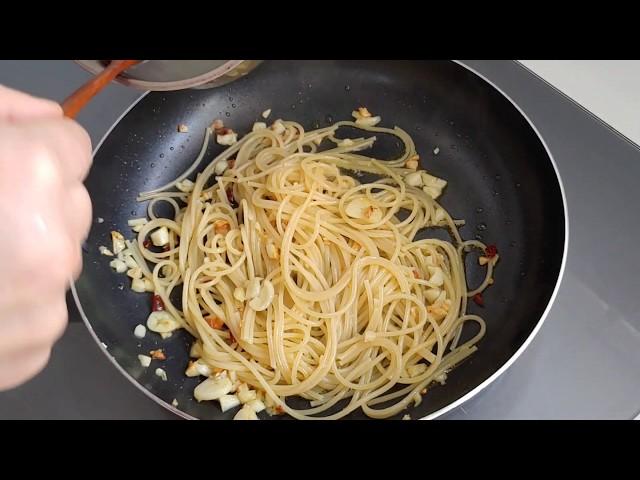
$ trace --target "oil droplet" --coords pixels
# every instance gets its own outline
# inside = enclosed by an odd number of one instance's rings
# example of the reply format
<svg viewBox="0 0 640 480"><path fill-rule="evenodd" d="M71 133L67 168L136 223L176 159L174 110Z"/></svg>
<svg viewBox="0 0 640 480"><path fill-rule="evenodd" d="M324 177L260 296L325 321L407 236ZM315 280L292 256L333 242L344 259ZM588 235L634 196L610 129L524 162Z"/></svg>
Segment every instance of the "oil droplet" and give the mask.
<svg viewBox="0 0 640 480"><path fill-rule="evenodd" d="M512 223L512 221L510 220L506 220L505 223L506 226L510 226Z"/></svg>
<svg viewBox="0 0 640 480"><path fill-rule="evenodd" d="M480 214L481 213L485 210L481 207L479 207L476 209L476 213Z"/></svg>
<svg viewBox="0 0 640 480"><path fill-rule="evenodd" d="M171 148L170 146L170 150L173 151L174 149L173 145Z"/></svg>
<svg viewBox="0 0 640 480"><path fill-rule="evenodd" d="M526 272L522 271L521 270L520 275L521 277L525 277L526 276Z"/></svg>
<svg viewBox="0 0 640 480"><path fill-rule="evenodd" d="M308 89L312 88L312 84L310 82L307 86L307 88L310 88Z"/></svg>
<svg viewBox="0 0 640 480"><path fill-rule="evenodd" d="M494 196L498 196L501 194L497 191L494 191L493 194Z"/></svg>
<svg viewBox="0 0 640 480"><path fill-rule="evenodd" d="M235 104L230 105L233 107L231 108L235 108L238 106Z"/></svg>
<svg viewBox="0 0 640 480"><path fill-rule="evenodd" d="M487 229L487 225L485 223L481 223L477 225L476 229L479 231L485 231Z"/></svg>
<svg viewBox="0 0 640 480"><path fill-rule="evenodd" d="M155 166L155 163L151 163L150 166L152 168L156 167Z"/></svg>
<svg viewBox="0 0 640 480"><path fill-rule="evenodd" d="M518 188L522 185L520 183L516 183L516 187Z"/></svg>
<svg viewBox="0 0 640 480"><path fill-rule="evenodd" d="M452 145L449 147L453 150L457 150L457 146L456 145Z"/></svg>
<svg viewBox="0 0 640 480"><path fill-rule="evenodd" d="M296 109L296 105L294 104L292 104L291 107L292 110L295 110Z"/></svg>
<svg viewBox="0 0 640 480"><path fill-rule="evenodd" d="M119 290L123 290L124 288L124 284L118 284L117 287Z"/></svg>
<svg viewBox="0 0 640 480"><path fill-rule="evenodd" d="M476 234L474 238L479 241L482 241L483 240L483 236L480 234Z"/></svg>
<svg viewBox="0 0 640 480"><path fill-rule="evenodd" d="M135 210L131 210L131 215L136 215L136 211Z"/></svg>
<svg viewBox="0 0 640 480"><path fill-rule="evenodd" d="M225 116L228 117L232 116L231 115L230 112L225 112Z"/></svg>
<svg viewBox="0 0 640 480"><path fill-rule="evenodd" d="M304 102L304 100L303 99L299 99L298 103L301 104L305 103Z"/></svg>
<svg viewBox="0 0 640 480"><path fill-rule="evenodd" d="M136 169L137 171L141 171L141 167L139 165Z"/></svg>
<svg viewBox="0 0 640 480"><path fill-rule="evenodd" d="M351 89L350 85L345 85L344 90L345 88L345 91L349 92Z"/></svg>
<svg viewBox="0 0 640 480"><path fill-rule="evenodd" d="M164 158L164 154L162 152L159 156L159 158Z"/></svg>
<svg viewBox="0 0 640 480"><path fill-rule="evenodd" d="M455 122L451 120L452 121L447 122L450 124L448 125L454 126L455 124Z"/></svg>
<svg viewBox="0 0 640 480"><path fill-rule="evenodd" d="M228 97L229 101L233 101L233 97Z"/></svg>
<svg viewBox="0 0 640 480"><path fill-rule="evenodd" d="M498 180L500 180L501 179L501 175L497 174L496 176L495 174L495 179Z"/></svg>
<svg viewBox="0 0 640 480"><path fill-rule="evenodd" d="M516 247L516 245L517 245L515 241L511 241L509 245L511 246L509 247Z"/></svg>
<svg viewBox="0 0 640 480"><path fill-rule="evenodd" d="M327 115L325 118L325 122L329 124L332 124L333 122L333 117L331 115Z"/></svg>

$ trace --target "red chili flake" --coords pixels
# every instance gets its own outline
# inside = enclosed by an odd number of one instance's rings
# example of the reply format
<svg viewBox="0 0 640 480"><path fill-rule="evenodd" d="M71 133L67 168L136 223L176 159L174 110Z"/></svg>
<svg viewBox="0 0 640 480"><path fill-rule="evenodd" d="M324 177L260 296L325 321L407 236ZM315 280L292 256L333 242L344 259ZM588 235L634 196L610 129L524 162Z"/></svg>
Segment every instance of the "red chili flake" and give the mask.
<svg viewBox="0 0 640 480"><path fill-rule="evenodd" d="M204 318L208 325L214 329L220 330L224 327L224 322L219 318L215 316L208 316Z"/></svg>
<svg viewBox="0 0 640 480"><path fill-rule="evenodd" d="M488 245L485 249L485 256L488 258L492 258L496 256L497 254L497 247L494 245Z"/></svg>
<svg viewBox="0 0 640 480"><path fill-rule="evenodd" d="M481 293L476 293L472 298L474 302L478 305L482 307L484 307L484 302L483 297Z"/></svg>
<svg viewBox="0 0 640 480"><path fill-rule="evenodd" d="M419 273L418 271L414 269L413 272L413 274L414 278L419 279L421 278Z"/></svg>
<svg viewBox="0 0 640 480"><path fill-rule="evenodd" d="M166 252L170 250L170 245L168 244L163 247L163 251Z"/></svg>
<svg viewBox="0 0 640 480"><path fill-rule="evenodd" d="M277 405L275 408L275 414L278 415L282 415L285 413L284 409L282 405Z"/></svg>
<svg viewBox="0 0 640 480"><path fill-rule="evenodd" d="M152 305L151 303L152 312L159 311L163 311L165 308L164 303L162 299L159 295L155 294L154 294L152 298Z"/></svg>
<svg viewBox="0 0 640 480"><path fill-rule="evenodd" d="M146 248L150 248L152 245L152 243L150 239L146 239L145 241L144 239L143 246Z"/></svg>
<svg viewBox="0 0 640 480"><path fill-rule="evenodd" d="M229 339L227 343L230 345L232 345L237 342L231 331L229 331L230 338Z"/></svg>
<svg viewBox="0 0 640 480"><path fill-rule="evenodd" d="M161 348L156 350L154 350L150 351L150 355L153 359L160 360L166 360L166 356Z"/></svg>
<svg viewBox="0 0 640 480"><path fill-rule="evenodd" d="M233 208L237 208L238 205L234 197L232 188L228 188L226 191L227 197L229 202L232 207Z"/></svg>
<svg viewBox="0 0 640 480"><path fill-rule="evenodd" d="M235 163L236 160L234 159L230 159L232 160L228 160L227 165L228 163L228 168L232 169L234 167Z"/></svg>

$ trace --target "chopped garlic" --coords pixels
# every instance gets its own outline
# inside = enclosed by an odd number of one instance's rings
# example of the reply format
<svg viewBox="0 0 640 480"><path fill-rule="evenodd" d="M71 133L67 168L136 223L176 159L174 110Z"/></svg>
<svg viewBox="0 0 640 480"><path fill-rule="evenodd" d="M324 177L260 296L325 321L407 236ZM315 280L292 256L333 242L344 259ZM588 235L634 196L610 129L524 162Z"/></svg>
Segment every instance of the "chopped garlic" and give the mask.
<svg viewBox="0 0 640 480"><path fill-rule="evenodd" d="M282 133L286 130L286 128L282 121L283 120L278 119L270 127L272 131L278 135Z"/></svg>
<svg viewBox="0 0 640 480"><path fill-rule="evenodd" d="M169 233L168 228L164 226L157 229L150 235L153 245L160 247L167 245L169 242Z"/></svg>
<svg viewBox="0 0 640 480"><path fill-rule="evenodd" d="M241 409L240 409L236 415L234 416L234 420L259 420L254 410L250 406L246 405Z"/></svg>
<svg viewBox="0 0 640 480"><path fill-rule="evenodd" d="M226 171L228 167L228 163L227 160L223 159L217 162L214 168L214 173L217 175L221 175Z"/></svg>
<svg viewBox="0 0 640 480"><path fill-rule="evenodd" d="M247 405L253 409L255 413L259 413L266 409L266 407L262 401L258 399L254 399L246 403L246 405Z"/></svg>
<svg viewBox="0 0 640 480"><path fill-rule="evenodd" d="M171 332L161 332L160 335L162 339L167 339L171 337L173 333Z"/></svg>
<svg viewBox="0 0 640 480"><path fill-rule="evenodd" d="M367 118L372 117L372 115L368 110L366 107L359 107L358 110L359 118Z"/></svg>
<svg viewBox="0 0 640 480"><path fill-rule="evenodd" d="M247 282L246 290L246 294L245 296L248 301L254 298L259 294L260 290L260 283L261 277L254 277Z"/></svg>
<svg viewBox="0 0 640 480"><path fill-rule="evenodd" d="M434 303L438 298L441 292L441 290L440 289L430 288L431 289L427 289L424 293L425 297L430 304Z"/></svg>
<svg viewBox="0 0 640 480"><path fill-rule="evenodd" d="M127 271L127 276L128 276L133 279L141 279L143 274L142 275L142 270L138 267L134 267L136 268L132 268Z"/></svg>
<svg viewBox="0 0 640 480"><path fill-rule="evenodd" d="M144 338L146 334L146 328L144 325L140 324L137 324L134 330L134 336L141 339L142 338Z"/></svg>
<svg viewBox="0 0 640 480"><path fill-rule="evenodd" d="M152 331L158 333L168 333L180 328L180 323L168 312L164 310L152 312L149 316L147 320L147 328Z"/></svg>
<svg viewBox="0 0 640 480"><path fill-rule="evenodd" d="M364 197L358 197L346 205L345 212L349 217L359 219L368 219L370 222L375 223L379 222L383 216L381 209L374 207L368 199Z"/></svg>
<svg viewBox="0 0 640 480"><path fill-rule="evenodd" d="M147 291L145 283L143 279L133 279L131 285L131 289L136 292L139 293L143 293Z"/></svg>
<svg viewBox="0 0 640 480"><path fill-rule="evenodd" d="M178 401L174 398L171 403L172 406L176 408L177 408L179 404L178 405Z"/></svg>
<svg viewBox="0 0 640 480"><path fill-rule="evenodd" d="M376 125L381 122L381 118L380 116L377 116L373 117L368 117L360 118L355 121L356 125L372 127Z"/></svg>
<svg viewBox="0 0 640 480"><path fill-rule="evenodd" d="M109 264L117 273L123 273L127 271L127 267L126 263L121 260L117 259L113 259Z"/></svg>
<svg viewBox="0 0 640 480"><path fill-rule="evenodd" d="M219 134L216 136L216 140L218 144L228 146L232 145L236 143L237 143L237 133L236 133L229 129L227 133L223 134Z"/></svg>
<svg viewBox="0 0 640 480"><path fill-rule="evenodd" d="M437 224L445 220L446 216L444 209L438 207L435 211L434 222Z"/></svg>
<svg viewBox="0 0 640 480"><path fill-rule="evenodd" d="M151 365L151 360L152 360L150 356L140 354L139 356L138 354L138 359L142 367L149 367L150 363Z"/></svg>
<svg viewBox="0 0 640 480"><path fill-rule="evenodd" d="M404 179L405 183L410 186L417 187L421 187L423 184L422 177L420 173L421 172L412 172L405 176Z"/></svg>
<svg viewBox="0 0 640 480"><path fill-rule="evenodd" d="M252 132L256 132L267 128L267 127L266 123L262 122L256 122L253 124L252 131Z"/></svg>
<svg viewBox="0 0 640 480"><path fill-rule="evenodd" d="M434 376L434 380L442 385L445 385L447 377L447 373L445 372L443 372L435 377Z"/></svg>
<svg viewBox="0 0 640 480"><path fill-rule="evenodd" d="M402 418L402 420L411 420L411 416L409 414L405 414Z"/></svg>
<svg viewBox="0 0 640 480"><path fill-rule="evenodd" d="M435 147L433 150L433 154L436 155L438 155L440 151L439 147Z"/></svg>
<svg viewBox="0 0 640 480"><path fill-rule="evenodd" d="M263 110L262 114L261 114L264 119L267 119L270 115L272 110L270 109L268 109L264 111Z"/></svg>
<svg viewBox="0 0 640 480"><path fill-rule="evenodd" d="M104 223L104 219L101 217L97 217L96 221L97 221L98 224L100 224Z"/></svg>
<svg viewBox="0 0 640 480"><path fill-rule="evenodd" d="M275 291L272 282L268 280L264 280L261 285L259 293L249 302L249 306L256 311L263 311L267 309L272 302L274 297Z"/></svg>
<svg viewBox="0 0 640 480"><path fill-rule="evenodd" d="M191 347L190 352L190 357L193 358L200 358L202 355L202 347L200 343L196 342L194 342Z"/></svg>
<svg viewBox="0 0 640 480"><path fill-rule="evenodd" d="M161 368L157 368L155 371L155 375L159 377L164 381L167 381L167 375L165 371Z"/></svg>
<svg viewBox="0 0 640 480"><path fill-rule="evenodd" d="M185 375L189 377L203 376L210 377L212 372L210 366L205 363L200 359L190 362L188 367L185 372Z"/></svg>
<svg viewBox="0 0 640 480"><path fill-rule="evenodd" d="M480 256L478 259L478 261L479 265L483 266L489 263L489 258L484 256Z"/></svg>
<svg viewBox="0 0 640 480"><path fill-rule="evenodd" d="M194 398L198 401L214 400L218 399L224 395L226 395L232 390L232 383L230 379L224 375L220 377L209 377L197 386L194 388Z"/></svg>
<svg viewBox="0 0 640 480"><path fill-rule="evenodd" d="M248 385L242 382L237 389L237 395L240 401L244 404L256 399L257 398L257 394L255 390L249 389Z"/></svg>
<svg viewBox="0 0 640 480"><path fill-rule="evenodd" d="M100 254L107 256L114 256L113 252L110 251L107 247L103 246L99 246L99 248L98 249Z"/></svg>
<svg viewBox="0 0 640 480"><path fill-rule="evenodd" d="M176 188L180 191L184 193L189 193L193 190L194 186L194 182L188 179L183 180L176 183Z"/></svg>
<svg viewBox="0 0 640 480"><path fill-rule="evenodd" d="M430 276L429 278L429 282L435 286L439 286L443 285L444 281L444 276L441 268L437 267L433 267L429 266L428 268Z"/></svg>
<svg viewBox="0 0 640 480"><path fill-rule="evenodd" d="M351 139L347 138L344 139L338 142L337 146L340 147L345 147L352 146L354 143Z"/></svg>
<svg viewBox="0 0 640 480"><path fill-rule="evenodd" d="M244 289L240 287L236 287L233 293L233 297L239 302L244 302L245 300L245 291Z"/></svg>
<svg viewBox="0 0 640 480"><path fill-rule="evenodd" d="M138 264L137 263L134 258L130 255L128 255L124 257L124 261L128 268L129 267L131 269L139 268Z"/></svg>
<svg viewBox="0 0 640 480"><path fill-rule="evenodd" d="M220 404L221 410L223 413L242 404L236 395L228 395L230 394L221 396L218 400Z"/></svg>
<svg viewBox="0 0 640 480"><path fill-rule="evenodd" d="M133 227L140 225L143 225L149 222L148 221L147 219L143 217L144 218L139 218L129 219L128 222L128 226Z"/></svg>
<svg viewBox="0 0 640 480"><path fill-rule="evenodd" d="M177 127L177 131L181 133L187 133L189 130L188 126L183 124L179 124Z"/></svg>
<svg viewBox="0 0 640 480"><path fill-rule="evenodd" d="M143 280L145 292L153 292L155 291L155 287L152 281L149 279L145 277Z"/></svg>
<svg viewBox="0 0 640 480"><path fill-rule="evenodd" d="M112 243L112 247L113 253L117 255L119 253L125 249L126 247L124 236L120 232L116 231L111 231Z"/></svg>

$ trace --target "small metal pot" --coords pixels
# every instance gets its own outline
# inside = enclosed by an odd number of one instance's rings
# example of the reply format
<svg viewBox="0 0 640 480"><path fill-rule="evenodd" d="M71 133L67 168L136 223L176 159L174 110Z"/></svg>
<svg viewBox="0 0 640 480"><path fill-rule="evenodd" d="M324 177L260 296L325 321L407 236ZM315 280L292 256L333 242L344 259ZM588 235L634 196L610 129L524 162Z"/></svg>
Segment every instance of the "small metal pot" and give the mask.
<svg viewBox="0 0 640 480"><path fill-rule="evenodd" d="M146 91L160 91L179 90L191 88L198 89L203 89L221 86L241 77L253 70L262 61L254 60L144 60L139 64L129 69L114 81L127 86ZM100 73L110 60L76 60L76 62L86 70L94 74Z"/></svg>

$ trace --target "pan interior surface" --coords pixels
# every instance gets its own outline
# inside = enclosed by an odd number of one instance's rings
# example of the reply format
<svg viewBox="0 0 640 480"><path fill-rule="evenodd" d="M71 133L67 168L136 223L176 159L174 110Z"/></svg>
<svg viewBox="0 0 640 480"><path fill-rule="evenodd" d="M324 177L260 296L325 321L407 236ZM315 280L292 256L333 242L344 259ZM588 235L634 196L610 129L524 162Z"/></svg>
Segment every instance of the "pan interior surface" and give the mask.
<svg viewBox="0 0 640 480"><path fill-rule="evenodd" d="M129 239L133 234L126 221L146 214L146 205L135 201L138 193L167 183L185 170L201 148L205 128L217 117L240 134L248 133L255 121L264 121L262 111L273 110L267 123L279 118L296 121L309 130L352 117L350 112L361 105L382 118L381 126L399 126L412 135L424 169L449 182L440 202L455 217L468 222L459 230L464 239L476 238L496 246L501 257L495 272L495 284L484 292L484 308L470 302L469 312L483 316L488 328L478 351L449 373L445 386L432 386L420 405L403 412L415 419L437 412L464 396L500 369L530 337L551 300L560 275L565 247L565 218L561 187L549 155L534 129L508 99L481 78L453 62L379 61L264 61L251 75L219 89L149 93L121 119L99 147L86 184L93 200L93 218L103 217L104 223L95 223L86 244L83 272L76 285L79 300L93 330L118 365L144 389L168 404L177 399L180 410L189 416L204 419L232 418L236 410L221 413L217 402L196 402L191 393L201 379L184 376L192 337L182 331L165 340L150 332L141 340L132 335L135 325L145 323L150 307L149 295L131 292L128 277L112 272L108 258L97 252L100 245L110 246L110 230L119 230ZM168 359L142 368L136 356L163 347ZM468 283L472 287L480 283L482 271L475 266L477 255L468 255ZM382 142L376 154L390 158L400 153L393 142ZM211 143L205 159L212 160L224 147ZM166 369L167 382L154 374L157 366ZM361 419L368 418L358 410L346 418ZM177 132L178 124L188 125L188 133Z"/></svg>

